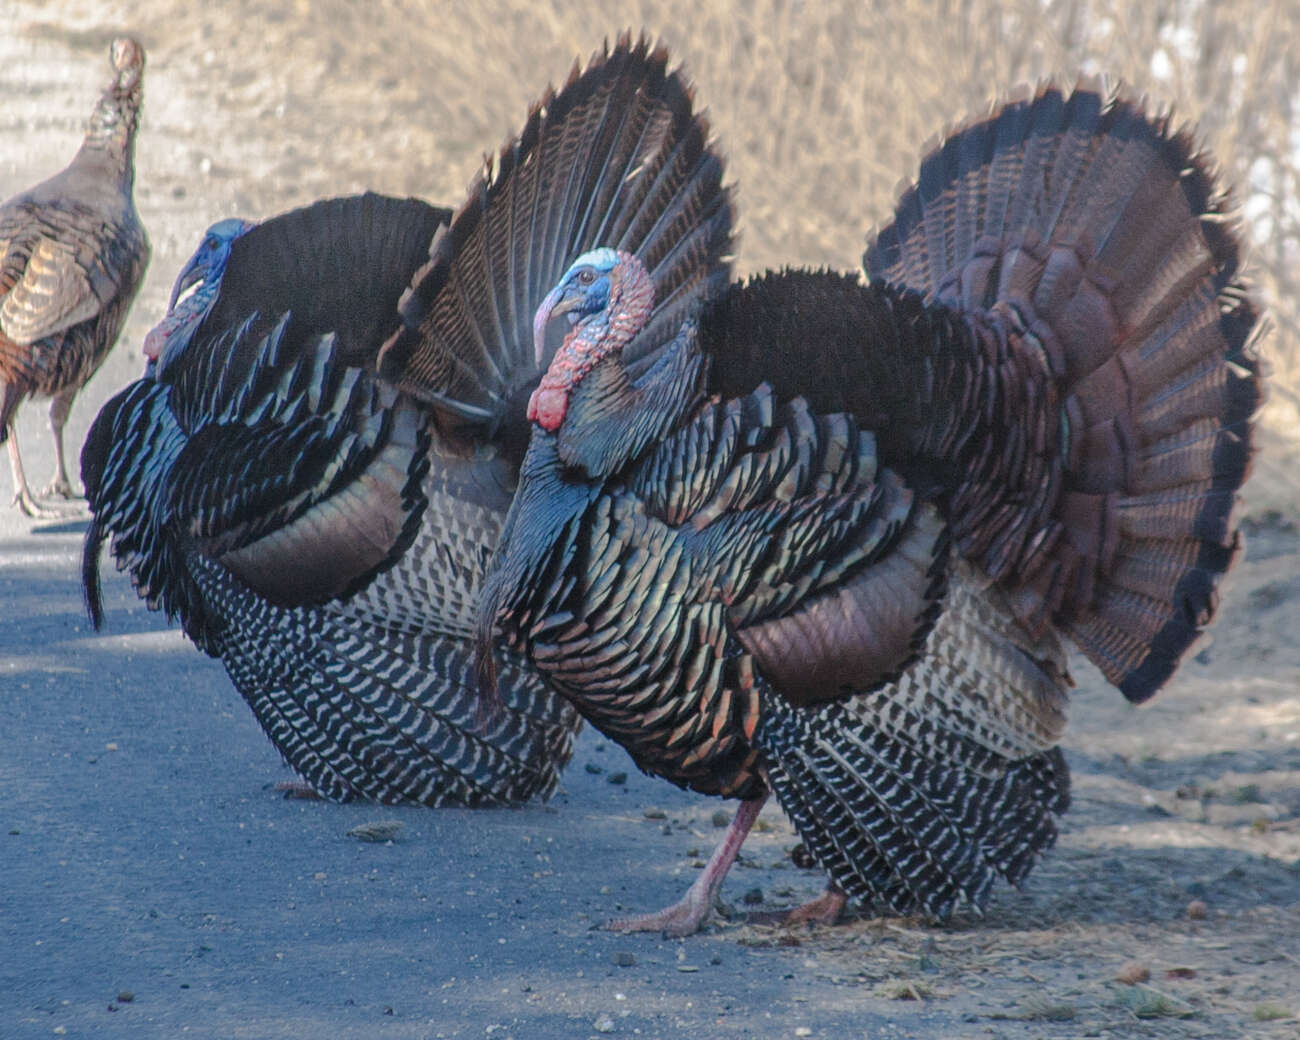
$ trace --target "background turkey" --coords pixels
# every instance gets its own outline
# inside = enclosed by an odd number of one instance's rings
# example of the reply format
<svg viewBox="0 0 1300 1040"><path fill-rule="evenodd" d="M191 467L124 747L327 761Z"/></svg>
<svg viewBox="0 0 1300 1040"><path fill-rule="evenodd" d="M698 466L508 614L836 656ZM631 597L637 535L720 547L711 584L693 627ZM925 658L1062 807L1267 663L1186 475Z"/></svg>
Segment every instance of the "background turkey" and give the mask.
<svg viewBox="0 0 1300 1040"><path fill-rule="evenodd" d="M539 309L537 355L546 356L548 320L562 313L574 324L528 407L534 432L479 615L484 648L498 628L512 651L525 654L603 732L625 745L644 769L696 790L743 799L730 832L681 904L615 927L694 932L770 789L833 882L815 913L833 917L848 895L885 909L944 917L958 904L982 906L997 875L1018 884L1056 836L1056 818L1068 805L1068 771L1058 749L1070 683L1060 639L1068 636L1132 702L1156 692L1215 610L1215 585L1238 549L1229 514L1251 457L1251 417L1262 396L1258 363L1248 343L1257 316L1239 281L1237 237L1216 186L1189 140L1133 103L1085 86L1070 94L1049 88L952 133L922 164L920 177L865 254L871 285L843 276L787 271L732 288L682 329L648 321L656 289L643 261L613 235L573 265ZM432 293L433 303L474 324L450 292ZM518 209L504 188L490 226ZM417 380L425 354L413 349L407 367ZM508 280L488 300L511 297Z"/></svg>
<svg viewBox="0 0 1300 1040"><path fill-rule="evenodd" d="M81 149L63 171L0 206L0 441L7 438L16 505L31 516L58 516L58 510L40 504L31 493L22 467L14 421L19 404L29 396L52 396L49 416L55 451L55 473L44 494L73 497L64 462L63 429L74 397L107 356L118 335L147 267L150 247L133 200L135 138L140 115L145 51L135 39L123 37L113 40L109 54L114 75L94 108Z"/></svg>
<svg viewBox="0 0 1300 1040"><path fill-rule="evenodd" d="M175 615L198 646L219 657L272 740L297 771L328 798L478 805L550 794L570 753L578 714L531 670L507 658L497 705L479 706L472 640L479 585L508 506L528 433L522 407L539 374L532 358L530 318L547 287L582 250L614 233L659 261L666 323L676 325L727 241L698 227L726 224L727 200L702 122L692 115L689 94L658 51L626 40L535 106L520 137L506 146L457 226L445 227L449 213L415 200L370 195L322 202L253 226L216 224L178 280L172 313L147 341L152 370L106 404L88 436L81 464L94 519L87 538L83 573L92 617L99 623L98 553L105 537L149 605ZM425 340L420 401L374 371L378 352L397 358L408 342L400 320L419 325L424 305L416 274L444 271L451 256L474 270L458 287L472 300L500 274L518 279L519 296L502 301L491 336ZM472 222L475 207L493 211L497 184L522 182L547 230L520 220L516 236L486 237Z"/></svg>

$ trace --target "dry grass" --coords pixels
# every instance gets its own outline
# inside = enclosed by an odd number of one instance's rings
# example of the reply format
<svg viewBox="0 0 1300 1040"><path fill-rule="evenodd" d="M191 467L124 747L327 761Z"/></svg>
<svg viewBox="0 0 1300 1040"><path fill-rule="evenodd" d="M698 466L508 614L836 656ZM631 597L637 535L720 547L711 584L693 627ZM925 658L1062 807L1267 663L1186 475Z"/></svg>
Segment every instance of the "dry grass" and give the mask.
<svg viewBox="0 0 1300 1040"><path fill-rule="evenodd" d="M1251 268L1279 330L1267 347L1284 394L1300 389L1300 225L1294 84L1300 80L1300 6L1290 0L1177 0L1155 5L1138 0L825 0L640 0L617 9L588 0L549 5L510 0L452 3L382 0L363 5L344 0L217 0L198 8L184 0L164 0L166 29L139 27L158 67L174 62L218 64L234 87L211 103L285 126L285 169L297 192L289 202L370 186L455 202L480 160L511 132L541 88L626 25L660 37L692 72L741 190L741 271L789 264L857 267L867 230L888 214L900 180L913 174L922 145L947 124L983 109L1018 83L1091 74L1125 82L1196 125L1246 210L1255 243ZM49 16L63 28L133 22L128 3L71 0ZM350 152L349 167L374 169L366 184L335 173L326 156L296 150L295 129L309 142L321 128L301 125L307 118L331 120L330 146ZM223 140L207 146L213 164L240 163L240 141ZM285 204L284 198L237 200L264 215ZM266 72L292 52L292 64L268 91Z"/></svg>

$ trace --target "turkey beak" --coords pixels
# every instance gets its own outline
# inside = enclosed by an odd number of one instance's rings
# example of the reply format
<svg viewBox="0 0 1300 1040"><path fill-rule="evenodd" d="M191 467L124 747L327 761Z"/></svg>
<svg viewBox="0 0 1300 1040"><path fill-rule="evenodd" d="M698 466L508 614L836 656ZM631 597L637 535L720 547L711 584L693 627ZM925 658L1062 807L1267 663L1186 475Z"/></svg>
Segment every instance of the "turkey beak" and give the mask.
<svg viewBox="0 0 1300 1040"><path fill-rule="evenodd" d="M169 303L168 310L174 309L178 302L190 294L193 289L204 281L205 273L201 266L196 265L185 270L175 283Z"/></svg>
<svg viewBox="0 0 1300 1040"><path fill-rule="evenodd" d="M544 299L536 312L533 326L535 361L539 368L543 367L546 351L546 330L552 318L572 310L581 302L580 296L564 296L565 287L561 285L553 289Z"/></svg>

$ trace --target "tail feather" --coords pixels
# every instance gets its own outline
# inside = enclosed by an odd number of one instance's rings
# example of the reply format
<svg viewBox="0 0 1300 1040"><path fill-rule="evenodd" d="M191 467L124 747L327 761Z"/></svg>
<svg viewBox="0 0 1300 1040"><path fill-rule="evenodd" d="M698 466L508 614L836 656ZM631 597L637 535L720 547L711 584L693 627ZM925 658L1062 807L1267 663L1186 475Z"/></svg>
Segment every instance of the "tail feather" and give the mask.
<svg viewBox="0 0 1300 1040"><path fill-rule="evenodd" d="M699 299L721 289L729 277L731 202L721 183L722 163L708 142L708 123L693 111L692 91L680 72L666 70L666 52L625 37L535 106L522 132L483 173L447 229L434 240L429 261L416 276L401 305L402 325L380 349L379 371L409 393L441 410L445 433L462 422L494 432L501 425L522 422L521 393L540 375L533 353L531 322L535 309L566 268L582 252L596 246L620 247L641 257L655 282L656 312L624 356L631 365L649 364Z"/></svg>
<svg viewBox="0 0 1300 1040"><path fill-rule="evenodd" d="M1060 627L1134 700L1145 700L1166 679L1214 612L1216 579L1231 564L1238 544L1231 517L1234 496L1249 470L1252 418L1263 397L1261 366L1252 344L1259 315L1240 278L1240 245L1228 201L1188 133L1172 130L1168 116L1150 116L1132 98L1107 96L1085 83L1068 95L1050 86L956 130L922 162L920 179L902 196L892 222L871 241L863 261L870 277L968 313L1015 312L1028 354L1039 351L1054 384L1038 393L1042 430L1060 430L1058 500L1041 537L1023 537L1022 525L1035 514L1021 487L1002 503L988 497L954 521L966 552L999 562L996 570L1026 623ZM970 418L944 417L938 421L968 426Z"/></svg>

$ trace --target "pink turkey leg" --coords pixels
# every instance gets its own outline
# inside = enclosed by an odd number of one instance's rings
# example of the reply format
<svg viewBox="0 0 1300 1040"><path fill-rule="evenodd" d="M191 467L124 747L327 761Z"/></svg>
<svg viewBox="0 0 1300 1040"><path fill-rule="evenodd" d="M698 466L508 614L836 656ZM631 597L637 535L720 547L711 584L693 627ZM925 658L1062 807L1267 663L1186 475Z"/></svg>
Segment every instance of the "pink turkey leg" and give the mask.
<svg viewBox="0 0 1300 1040"><path fill-rule="evenodd" d="M659 931L670 937L681 937L694 934L709 914L723 882L767 798L765 794L761 797L741 802L727 831L702 872L679 902L659 912L612 920L605 925L608 929L622 932Z"/></svg>

